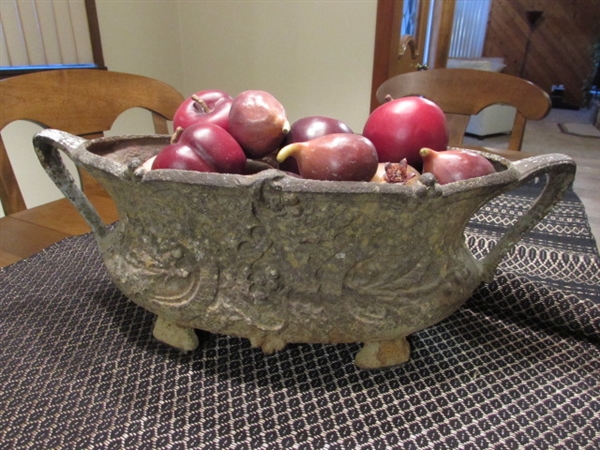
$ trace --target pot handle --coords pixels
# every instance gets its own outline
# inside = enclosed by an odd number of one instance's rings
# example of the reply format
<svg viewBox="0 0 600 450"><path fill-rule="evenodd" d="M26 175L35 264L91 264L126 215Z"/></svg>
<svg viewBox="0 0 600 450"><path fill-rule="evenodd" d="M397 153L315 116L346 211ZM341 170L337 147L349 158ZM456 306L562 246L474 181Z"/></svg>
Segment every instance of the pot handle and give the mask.
<svg viewBox="0 0 600 450"><path fill-rule="evenodd" d="M576 168L576 164L569 156L561 154L547 154L524 159L511 163L518 173L518 181L509 187L509 191L523 185L535 177L547 175L547 183L540 194L531 206L503 236L484 258L482 262L483 273L486 280L490 281L493 277L496 268L508 251L521 239L523 235L536 226L561 199L564 193L574 180ZM502 191L499 195L507 191Z"/></svg>
<svg viewBox="0 0 600 450"><path fill-rule="evenodd" d="M64 195L77 209L88 224L95 235L99 239L105 236L107 232L104 222L90 201L78 186L63 162L58 150L62 151L76 163L78 159L77 155L79 146L88 140L63 131L51 129L45 129L34 136L33 143L35 151L43 167L51 179Z"/></svg>

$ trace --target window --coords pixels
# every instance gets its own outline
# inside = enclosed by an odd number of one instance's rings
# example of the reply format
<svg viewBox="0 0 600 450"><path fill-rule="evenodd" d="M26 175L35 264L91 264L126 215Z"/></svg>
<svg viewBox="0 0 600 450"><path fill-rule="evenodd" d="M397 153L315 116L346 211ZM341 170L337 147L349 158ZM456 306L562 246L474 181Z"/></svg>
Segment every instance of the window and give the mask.
<svg viewBox="0 0 600 450"><path fill-rule="evenodd" d="M418 14L419 0L404 0L403 5L403 9L401 26L400 35L410 35L414 37L416 35L418 22Z"/></svg>
<svg viewBox="0 0 600 450"><path fill-rule="evenodd" d="M484 0L476 2L468 0L456 0L450 48L449 53L449 58L482 58L488 20L491 6L491 0Z"/></svg>
<svg viewBox="0 0 600 450"><path fill-rule="evenodd" d="M1 0L0 5L0 78L41 70L60 68L104 68L95 0L71 0L61 1L39 0Z"/></svg>

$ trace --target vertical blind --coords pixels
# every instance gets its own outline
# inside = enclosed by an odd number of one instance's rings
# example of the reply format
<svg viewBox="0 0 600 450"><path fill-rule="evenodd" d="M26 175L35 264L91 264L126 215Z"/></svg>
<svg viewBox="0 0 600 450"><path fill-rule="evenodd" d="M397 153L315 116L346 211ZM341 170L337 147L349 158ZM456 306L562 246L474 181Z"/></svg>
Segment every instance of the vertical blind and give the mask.
<svg viewBox="0 0 600 450"><path fill-rule="evenodd" d="M94 60L85 4L85 0L0 0L0 66L8 67L61 65L93 64Z"/></svg>
<svg viewBox="0 0 600 450"><path fill-rule="evenodd" d="M491 0L456 0L452 35L449 56L453 58L477 58L482 56L489 13L491 5Z"/></svg>

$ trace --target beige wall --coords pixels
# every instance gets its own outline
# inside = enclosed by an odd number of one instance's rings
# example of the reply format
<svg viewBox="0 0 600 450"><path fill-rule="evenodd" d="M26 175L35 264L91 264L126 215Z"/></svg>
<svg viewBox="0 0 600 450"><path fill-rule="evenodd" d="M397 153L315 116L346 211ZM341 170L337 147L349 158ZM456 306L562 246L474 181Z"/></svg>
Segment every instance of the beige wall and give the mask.
<svg viewBox="0 0 600 450"><path fill-rule="evenodd" d="M370 90L375 30L376 0L361 1L225 1L215 2L203 1L179 2L183 46L184 94L207 88L221 88L233 95L248 89L262 89L270 92L282 102L291 121L307 115L330 115L346 122L356 131L360 131L369 112Z"/></svg>
<svg viewBox="0 0 600 450"><path fill-rule="evenodd" d="M290 0L268 1L259 0L217 1L198 0L194 1L96 0L99 17L105 61L110 70L138 73L160 79L173 85L185 95L204 89L223 89L234 95L246 89L261 89L271 92L284 104L291 121L306 115L330 115L346 122L357 131L361 131L369 111L370 89L375 29L376 0Z"/></svg>
<svg viewBox="0 0 600 450"><path fill-rule="evenodd" d="M306 115L329 115L344 121L359 133L369 113L370 90L375 28L376 0L217 0L156 1L152 0L96 0L105 61L110 70L141 74L163 80L187 95L202 89L223 89L234 95L249 88L269 91L284 104L291 122ZM11 160L16 159L17 175L27 177L30 188L24 194L29 207L62 197L51 183L32 154L30 159L12 155L11 149L30 144L32 135L36 130L29 126L12 138L7 138ZM144 112L133 110L120 119L111 134L152 133L152 126Z"/></svg>
<svg viewBox="0 0 600 450"><path fill-rule="evenodd" d="M139 74L162 80L178 88L182 88L183 76L181 37L179 26L179 15L176 1L118 0L96 0L99 24L105 62L110 70Z"/></svg>

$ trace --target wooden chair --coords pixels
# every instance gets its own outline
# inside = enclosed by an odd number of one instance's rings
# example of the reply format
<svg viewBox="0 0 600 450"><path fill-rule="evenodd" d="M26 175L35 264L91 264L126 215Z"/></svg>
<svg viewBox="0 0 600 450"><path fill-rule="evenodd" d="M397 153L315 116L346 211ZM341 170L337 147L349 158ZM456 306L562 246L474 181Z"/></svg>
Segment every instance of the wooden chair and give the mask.
<svg viewBox="0 0 600 450"><path fill-rule="evenodd" d="M0 81L0 129L17 120L27 120L48 128L58 129L87 138L101 137L109 129L120 114L129 109L137 107L151 111L156 133L165 134L169 133L167 121L172 119L177 108L184 98L177 90L163 82L142 76L101 70L70 69L68 70L53 70L12 77ZM24 200L3 142L0 136L0 199L6 215L10 215L27 209ZM84 191L98 186L91 177L80 172Z"/></svg>
<svg viewBox="0 0 600 450"><path fill-rule="evenodd" d="M486 107L495 104L506 104L516 108L516 114L508 146L509 150L520 151L527 120L538 120L544 118L551 110L551 101L549 95L539 87L524 79L501 73L468 69L434 69L402 74L388 79L377 89L376 96L379 102L383 103L387 95L397 98L415 95L422 96L438 104L447 116L450 136L449 146L463 147L463 139L470 117L478 113Z"/></svg>

